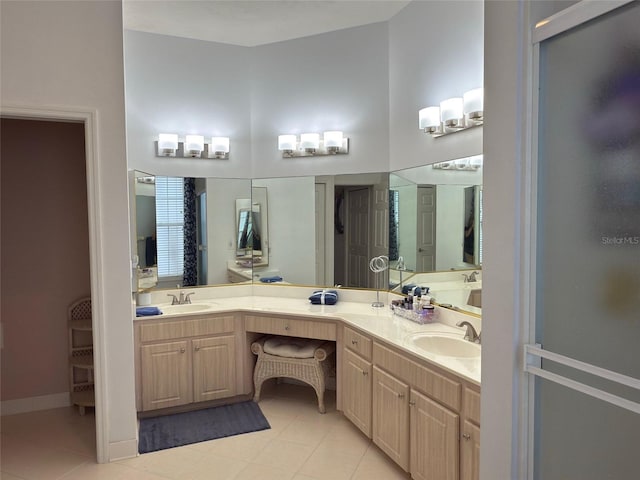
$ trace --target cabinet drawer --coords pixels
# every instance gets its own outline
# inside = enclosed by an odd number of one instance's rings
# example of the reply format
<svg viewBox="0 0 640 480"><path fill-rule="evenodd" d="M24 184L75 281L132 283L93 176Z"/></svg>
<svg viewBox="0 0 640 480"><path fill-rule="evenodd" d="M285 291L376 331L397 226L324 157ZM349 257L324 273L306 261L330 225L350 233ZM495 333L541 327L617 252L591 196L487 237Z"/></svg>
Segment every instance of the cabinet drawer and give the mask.
<svg viewBox="0 0 640 480"><path fill-rule="evenodd" d="M140 342L146 342L209 335L234 332L235 326L234 315L226 315L224 316L202 318L194 318L148 323L143 323L140 327Z"/></svg>
<svg viewBox="0 0 640 480"><path fill-rule="evenodd" d="M464 415L466 419L471 421L480 426L480 401L481 397L480 392L467 387L464 392Z"/></svg>
<svg viewBox="0 0 640 480"><path fill-rule="evenodd" d="M371 360L372 350L372 340L369 338L347 327L344 327L344 345L358 354L367 360Z"/></svg>
<svg viewBox="0 0 640 480"><path fill-rule="evenodd" d="M461 383L453 380L437 372L415 362L376 342L373 347L373 362L386 370L390 373L408 383L413 387L452 409L456 412L460 412L461 406Z"/></svg>
<svg viewBox="0 0 640 480"><path fill-rule="evenodd" d="M295 319L284 317L272 317L247 315L245 318L245 325L246 331L307 338L330 340L336 340L336 323L319 321L310 319L308 320Z"/></svg>

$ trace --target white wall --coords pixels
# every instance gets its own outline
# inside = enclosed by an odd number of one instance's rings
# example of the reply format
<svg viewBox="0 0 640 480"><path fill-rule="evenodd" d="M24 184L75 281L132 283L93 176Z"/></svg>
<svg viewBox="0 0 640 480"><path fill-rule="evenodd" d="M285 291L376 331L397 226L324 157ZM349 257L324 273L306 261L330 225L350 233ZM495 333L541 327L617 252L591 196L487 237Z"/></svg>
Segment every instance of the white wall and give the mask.
<svg viewBox="0 0 640 480"><path fill-rule="evenodd" d="M130 168L159 175L176 176L250 178L251 147L250 114L251 48L133 31L124 31L128 163ZM209 137L214 136L230 136L230 160L178 158L161 158L155 156L154 143L160 133L176 133L183 139L185 134L199 134Z"/></svg>
<svg viewBox="0 0 640 480"><path fill-rule="evenodd" d="M97 165L99 172L98 184L91 187L96 191L100 218L93 218L101 235L99 245L93 244L91 248L104 267L101 272L92 272L92 278L99 278L99 285L92 285L93 293L101 296L96 303L102 310L105 344L97 348L107 360L102 372L106 382L107 405L101 405L108 424L105 434L111 449L104 460L126 454L135 454L136 427L134 398L133 339L130 281L127 175L125 155L125 125L123 73L121 4L117 1L73 2L22 2L1 2L1 91L2 107L13 105L44 108L51 106L71 110L76 109L97 111Z"/></svg>
<svg viewBox="0 0 640 480"><path fill-rule="evenodd" d="M463 1L414 1L389 21L389 58L390 120L389 124L390 160L390 170L394 170L482 153L482 128L475 128L435 139L418 129L418 110L454 96L461 96L466 91L483 85L483 2L476 0Z"/></svg>
<svg viewBox="0 0 640 480"><path fill-rule="evenodd" d="M256 47L254 52L252 94L253 177L267 177L388 171L389 148L388 143L388 40L386 23L378 23L285 42ZM350 139L350 153L345 155L309 158L283 159L277 148L278 134L300 134L308 131L320 133L327 130L342 130Z"/></svg>

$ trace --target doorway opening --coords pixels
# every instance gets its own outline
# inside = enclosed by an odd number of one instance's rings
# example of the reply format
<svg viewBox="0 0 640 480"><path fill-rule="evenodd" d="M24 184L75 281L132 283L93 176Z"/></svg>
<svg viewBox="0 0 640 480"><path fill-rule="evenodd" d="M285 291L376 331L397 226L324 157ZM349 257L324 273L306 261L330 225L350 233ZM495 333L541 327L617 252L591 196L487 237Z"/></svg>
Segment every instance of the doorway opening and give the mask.
<svg viewBox="0 0 640 480"><path fill-rule="evenodd" d="M80 298L91 296L91 270L87 181L86 126L84 121L63 121L2 116L1 121L2 140L0 158L2 243L2 316L3 338L1 379L3 414L18 413L68 406L71 386L70 371L68 307ZM94 434L93 455L97 453Z"/></svg>

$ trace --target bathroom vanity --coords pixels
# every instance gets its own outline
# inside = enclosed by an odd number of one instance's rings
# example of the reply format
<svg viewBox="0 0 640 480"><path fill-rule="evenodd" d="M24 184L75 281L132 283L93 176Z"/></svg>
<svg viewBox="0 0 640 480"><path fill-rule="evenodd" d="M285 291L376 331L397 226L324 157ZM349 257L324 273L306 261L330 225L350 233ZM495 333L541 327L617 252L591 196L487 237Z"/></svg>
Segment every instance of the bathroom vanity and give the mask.
<svg viewBox="0 0 640 480"><path fill-rule="evenodd" d="M463 341L464 330L453 326L459 318L469 316L450 311L446 322L423 325L392 315L388 308L376 309L365 303L341 301L336 306L310 305L306 299L249 296L198 300L206 311L198 311L197 307L176 309L169 315L139 318L134 321L136 349L136 404L141 415L168 409L202 408L214 404L246 399L253 391L252 373L255 358L250 351L250 344L264 333L336 341L336 372L337 408L392 459L415 479L477 479L479 458L480 398L480 346L462 350L454 356L429 351L428 347L413 340L419 336L435 336L449 338L454 346Z"/></svg>

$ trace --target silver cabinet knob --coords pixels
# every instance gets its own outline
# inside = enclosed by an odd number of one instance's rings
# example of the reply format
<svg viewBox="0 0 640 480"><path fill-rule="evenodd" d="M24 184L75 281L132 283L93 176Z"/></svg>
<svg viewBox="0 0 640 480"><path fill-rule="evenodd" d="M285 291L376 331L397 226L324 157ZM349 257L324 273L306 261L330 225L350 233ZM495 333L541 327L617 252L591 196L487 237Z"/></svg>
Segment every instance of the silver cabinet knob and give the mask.
<svg viewBox="0 0 640 480"><path fill-rule="evenodd" d="M368 371L363 371L362 374L363 372L363 376L367 376L368 375Z"/></svg>
<svg viewBox="0 0 640 480"><path fill-rule="evenodd" d="M466 433L463 433L462 436L465 440L469 440L471 439L471 435Z"/></svg>
<svg viewBox="0 0 640 480"><path fill-rule="evenodd" d="M406 396L402 393L398 393L397 396L400 399L404 398Z"/></svg>
<svg viewBox="0 0 640 480"><path fill-rule="evenodd" d="M352 345L357 345L358 343L358 341L357 340L353 340L351 341Z"/></svg>
<svg viewBox="0 0 640 480"><path fill-rule="evenodd" d="M287 331L290 329L289 325L285 325L284 329Z"/></svg>
<svg viewBox="0 0 640 480"><path fill-rule="evenodd" d="M186 349L184 348L180 348L180 353L185 353L186 351Z"/></svg>
<svg viewBox="0 0 640 480"><path fill-rule="evenodd" d="M413 407L414 406L416 405L416 402L414 401L409 401L409 405Z"/></svg>
<svg viewBox="0 0 640 480"><path fill-rule="evenodd" d="M197 346L194 348L194 352L195 350L196 352L200 350L201 347Z"/></svg>

